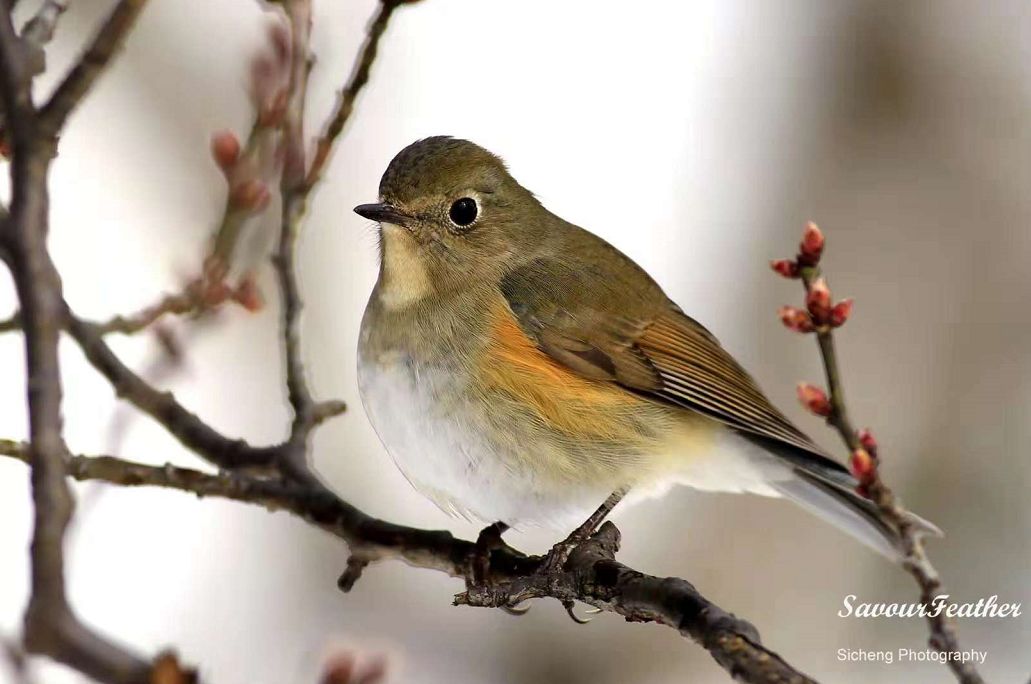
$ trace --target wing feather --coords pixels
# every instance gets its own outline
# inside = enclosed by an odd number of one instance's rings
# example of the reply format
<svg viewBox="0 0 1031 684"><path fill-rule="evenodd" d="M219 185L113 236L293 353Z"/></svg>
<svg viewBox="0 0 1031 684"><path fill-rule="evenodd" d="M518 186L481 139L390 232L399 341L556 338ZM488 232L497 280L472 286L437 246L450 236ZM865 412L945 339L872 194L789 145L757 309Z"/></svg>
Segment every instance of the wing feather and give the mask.
<svg viewBox="0 0 1031 684"><path fill-rule="evenodd" d="M553 260L537 260L503 277L500 290L524 332L549 356L586 377L614 382L645 396L704 414L760 442L770 440L824 459L824 453L768 401L752 377L725 351L712 333L684 313L654 285L629 287L612 279L592 278L590 282L570 264ZM639 315L633 319L612 311L633 311ZM844 470L836 462L828 461L834 469Z"/></svg>

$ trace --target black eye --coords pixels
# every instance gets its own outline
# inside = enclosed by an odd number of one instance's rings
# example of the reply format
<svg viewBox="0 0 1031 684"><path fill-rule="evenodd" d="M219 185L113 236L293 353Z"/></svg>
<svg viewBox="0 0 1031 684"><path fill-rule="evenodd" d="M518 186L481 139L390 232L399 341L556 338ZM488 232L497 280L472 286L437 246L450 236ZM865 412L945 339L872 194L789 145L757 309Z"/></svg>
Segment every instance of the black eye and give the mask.
<svg viewBox="0 0 1031 684"><path fill-rule="evenodd" d="M465 197L455 201L451 206L449 212L449 216L452 222L458 226L463 227L469 226L476 220L478 213L478 208L475 200L469 197Z"/></svg>

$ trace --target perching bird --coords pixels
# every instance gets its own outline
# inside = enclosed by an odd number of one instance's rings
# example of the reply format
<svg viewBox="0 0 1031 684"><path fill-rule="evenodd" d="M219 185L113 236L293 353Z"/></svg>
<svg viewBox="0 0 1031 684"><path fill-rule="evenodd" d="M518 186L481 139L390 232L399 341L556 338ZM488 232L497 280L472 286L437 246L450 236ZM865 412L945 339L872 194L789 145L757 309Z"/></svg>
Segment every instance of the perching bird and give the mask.
<svg viewBox="0 0 1031 684"><path fill-rule="evenodd" d="M356 206L355 212L380 224L381 247L379 276L363 317L359 346L359 384L365 409L386 449L415 488L446 511L489 522L569 526L582 521L604 501L660 494L676 483L708 491L743 492L790 499L892 558L899 558L898 532L883 520L872 503L855 493L856 481L770 403L754 381L705 327L684 313L640 267L607 242L553 214L511 176L500 158L471 142L442 136L420 140L399 152L379 182L379 203Z"/></svg>

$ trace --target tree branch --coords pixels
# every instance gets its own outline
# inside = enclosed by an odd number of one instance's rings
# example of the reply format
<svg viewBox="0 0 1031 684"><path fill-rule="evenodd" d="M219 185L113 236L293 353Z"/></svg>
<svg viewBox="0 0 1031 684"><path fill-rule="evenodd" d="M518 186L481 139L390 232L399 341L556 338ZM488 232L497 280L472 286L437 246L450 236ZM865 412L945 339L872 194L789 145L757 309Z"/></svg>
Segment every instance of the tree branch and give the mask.
<svg viewBox="0 0 1031 684"><path fill-rule="evenodd" d="M539 573L544 558L526 555L507 546L491 551L491 583L469 589L456 597L455 604L486 607L512 606L533 598L554 598L567 605L577 600L622 616L632 622L653 622L674 628L708 650L715 660L735 678L748 682L808 683L813 681L762 645L755 628L709 601L684 579L647 576L614 560L621 539L615 526L608 523L572 553L564 571L548 574ZM186 491L201 497L220 497L289 512L345 541L362 566L379 560L398 559L414 567L430 569L472 582L478 552L476 543L455 538L449 532L424 530L397 525L371 517L320 486L280 480L263 480L235 473L210 474L169 465L161 467L144 465L106 456L74 456L68 461L68 474L76 479L100 481L123 486L156 486ZM0 453L26 462L28 457L25 445L0 439Z"/></svg>
<svg viewBox="0 0 1031 684"><path fill-rule="evenodd" d="M320 180L336 143L352 113L358 96L368 81L372 65L377 57L379 42L387 27L394 11L403 4L411 4L412 0L380 0L377 12L369 24L365 40L359 51L359 55L352 68L352 72L346 84L340 92L335 107L326 124L324 131L317 142L313 160L305 181L306 191L310 192Z"/></svg>
<svg viewBox="0 0 1031 684"><path fill-rule="evenodd" d="M815 333L830 394L828 399L819 389L800 385L800 394L809 394L808 407L827 421L837 432L851 453L850 464L864 494L876 504L885 520L899 532L904 556L903 566L918 582L923 603L929 605L936 596L946 592L941 579L925 552L920 530L912 513L905 509L889 487L883 482L878 465L877 445L868 431L859 432L855 429L847 410L842 379L835 348L833 330L846 322L851 312L851 299L832 306L830 291L821 275L820 262L824 245L823 233L811 222L806 228L796 261L781 260L772 263L774 270L786 277L800 279L805 289L807 311L785 306L780 312L785 325L798 332ZM930 629L929 645L941 653L952 653L961 651L953 620L943 611L928 611L927 618ZM954 657L946 661L958 680L964 684L981 684L983 681L973 664Z"/></svg>
<svg viewBox="0 0 1031 684"><path fill-rule="evenodd" d="M75 507L65 478L67 453L62 434L62 390L57 347L65 312L60 278L47 250L48 214L47 171L55 150L52 135L42 135L43 125L31 99L32 78L35 74L25 42L13 32L7 0L0 0L0 89L13 149L12 168L12 204L0 232L5 261L11 269L19 302L26 358L30 441L25 451L30 464L34 517L31 547L31 592L24 620L24 645L29 652L45 654L98 680L120 684L142 684L150 680L152 665L80 623L69 604L65 588L63 538ZM186 682L189 676L174 664L174 671L184 675L167 681ZM65 114L75 103L69 102Z"/></svg>
<svg viewBox="0 0 1031 684"><path fill-rule="evenodd" d="M62 128L68 116L87 93L121 47L125 38L148 0L120 0L108 17L86 51L40 110L39 123L41 134L46 137L52 137Z"/></svg>

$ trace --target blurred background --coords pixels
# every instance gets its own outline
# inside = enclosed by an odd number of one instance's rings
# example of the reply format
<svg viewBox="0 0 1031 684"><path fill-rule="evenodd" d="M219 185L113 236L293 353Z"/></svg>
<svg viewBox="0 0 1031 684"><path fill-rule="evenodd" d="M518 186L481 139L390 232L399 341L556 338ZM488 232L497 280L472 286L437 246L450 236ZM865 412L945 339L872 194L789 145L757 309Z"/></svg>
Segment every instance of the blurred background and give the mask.
<svg viewBox="0 0 1031 684"><path fill-rule="evenodd" d="M317 396L345 398L351 410L318 431L314 447L317 470L344 497L377 517L474 536L476 526L448 518L411 489L382 450L361 409L353 376L359 319L376 274L375 228L350 208L375 199L379 176L395 152L418 137L444 133L470 138L506 157L514 174L557 213L607 238L642 264L683 308L711 328L797 423L839 454L837 439L794 401L796 380L822 381L815 344L782 329L775 309L800 300L800 288L770 273L768 259L792 256L805 220L815 219L828 235L827 269L834 295L856 297L854 319L838 336L852 415L881 441L886 476L907 503L947 531L929 549L957 601L991 596L1031 606L1031 472L1025 447L1031 440L1031 123L1031 6L1021 0L908 2L889 0L656 2L428 0L396 12L378 61L314 204L300 244L306 359ZM524 618L449 605L460 582L394 562L373 566L348 596L334 586L348 553L338 541L281 513L153 489L128 490L77 485L80 507L68 539L70 596L84 620L148 653L171 644L218 684L315 682L326 653L341 646L389 654L393 682L723 682L727 678L704 651L665 627L628 624L606 613L587 626L573 625L557 602L538 601ZM121 59L70 122L54 170L51 245L73 307L97 319L146 306L193 275L224 202L224 183L207 150L210 133L226 127L245 134L251 115L245 91L248 58L262 45L266 18L254 2L152 0ZM649 574L685 576L718 604L755 622L768 645L815 678L837 682L942 682L951 676L938 664L839 663L838 649L925 648L923 621L838 618L844 595L892 603L918 600L910 576L786 502L677 490L665 498L615 513L625 541L620 560ZM271 306L255 316L234 308L212 326L186 328L186 365L160 381L219 429L264 444L286 431L274 285L266 265L259 280ZM123 409L71 344L63 346L67 437L74 451L200 465L150 421ZM16 639L26 596L31 515L25 466L0 459L0 636ZM348 73L375 2L318 2L316 7L310 124L316 131ZM995 682L1025 681L1031 669L1031 615L959 621L963 646L989 652L982 672ZM0 437L26 435L21 339L0 335ZM111 2L73 2L48 53L59 74ZM114 340L126 359L145 369L154 357L154 342L144 337ZM542 552L557 535L533 530L510 535L516 547ZM71 672L37 663L40 682L79 682ZM14 309L13 288L0 280L0 318ZM0 659L0 682L14 676Z"/></svg>

